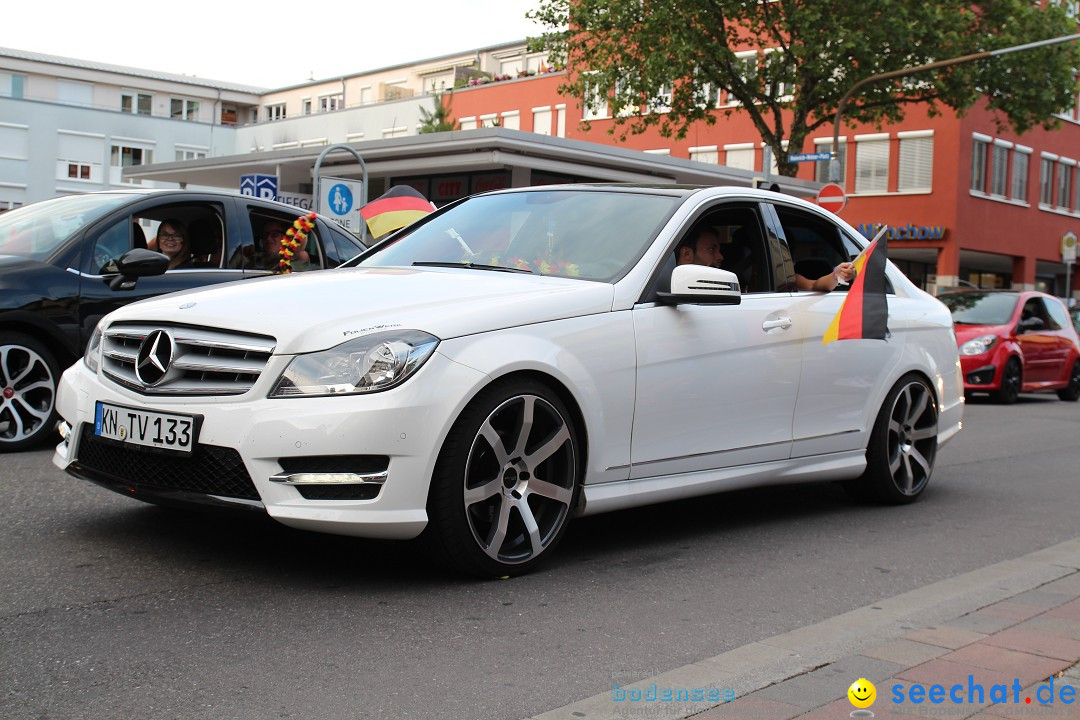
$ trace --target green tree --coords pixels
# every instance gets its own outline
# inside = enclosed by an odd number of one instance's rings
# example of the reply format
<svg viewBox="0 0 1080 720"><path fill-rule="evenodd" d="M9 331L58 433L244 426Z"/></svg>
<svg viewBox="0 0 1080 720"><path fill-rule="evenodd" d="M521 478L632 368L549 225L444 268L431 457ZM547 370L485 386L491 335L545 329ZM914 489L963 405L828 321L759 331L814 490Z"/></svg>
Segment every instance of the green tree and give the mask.
<svg viewBox="0 0 1080 720"><path fill-rule="evenodd" d="M1077 33L1077 22L1060 3L1028 0L545 0L528 16L546 26L546 33L530 42L573 70L559 92L594 103L608 99L615 132L623 139L655 125L664 136L682 138L696 121L713 124L719 114L747 113L785 175L795 175L796 164L786 162L785 139L794 153L800 151L809 133L831 124L839 101L856 82L872 75L983 51ZM1004 56L868 86L846 105L844 119L879 125L900 120L906 107L925 103L934 115L946 107L962 113L984 96L999 125L1022 132L1036 125L1054 127L1056 113L1072 106L1078 89L1074 69L1080 67L1080 43L1073 42ZM728 102L716 110L721 92Z"/></svg>
<svg viewBox="0 0 1080 720"><path fill-rule="evenodd" d="M424 108L420 108L421 120L418 132L423 134L455 130L457 123L451 116L451 106L452 92L444 105L443 100L443 93L434 93L434 108L430 111Z"/></svg>

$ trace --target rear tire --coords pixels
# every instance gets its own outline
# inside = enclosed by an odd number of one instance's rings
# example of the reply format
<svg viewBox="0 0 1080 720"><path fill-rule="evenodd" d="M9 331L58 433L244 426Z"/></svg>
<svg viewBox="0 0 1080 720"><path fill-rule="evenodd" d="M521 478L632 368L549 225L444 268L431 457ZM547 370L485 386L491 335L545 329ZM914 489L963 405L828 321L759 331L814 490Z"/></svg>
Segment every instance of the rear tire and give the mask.
<svg viewBox="0 0 1080 720"><path fill-rule="evenodd" d="M938 406L931 387L918 375L909 375L902 378L889 393L876 418L866 452L867 466L863 476L844 485L857 498L895 505L914 502L922 495L931 477L936 456L938 428Z"/></svg>
<svg viewBox="0 0 1080 720"><path fill-rule="evenodd" d="M1080 398L1080 360L1077 360L1073 365L1070 376L1069 386L1057 391L1057 395L1062 401L1075 402Z"/></svg>
<svg viewBox="0 0 1080 720"><path fill-rule="evenodd" d="M545 385L535 380L510 379L494 383L479 393L464 410L447 436L436 464L427 505L429 523L422 536L430 555L457 570L482 577L500 577L527 573L548 559L564 534L580 492L582 454L573 417L559 397Z"/></svg>
<svg viewBox="0 0 1080 720"><path fill-rule="evenodd" d="M20 333L0 332L0 452L20 451L42 443L53 437L58 417L55 408L57 384L60 372L55 358L48 348L36 340Z"/></svg>
<svg viewBox="0 0 1080 720"><path fill-rule="evenodd" d="M1008 405L1016 403L1022 384L1022 366L1020 360L1014 356L1008 360L1003 370L1000 388L990 394L992 398L996 403Z"/></svg>

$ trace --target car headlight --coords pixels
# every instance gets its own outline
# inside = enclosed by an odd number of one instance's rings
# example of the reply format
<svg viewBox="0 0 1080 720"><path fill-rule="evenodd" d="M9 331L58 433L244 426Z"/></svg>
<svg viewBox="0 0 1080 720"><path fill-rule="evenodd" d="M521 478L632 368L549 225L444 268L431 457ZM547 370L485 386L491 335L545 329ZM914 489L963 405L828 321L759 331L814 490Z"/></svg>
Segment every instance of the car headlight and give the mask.
<svg viewBox="0 0 1080 720"><path fill-rule="evenodd" d="M100 364L100 357L102 333L100 323L96 327L88 344L84 353L83 359L86 365L93 373L97 374Z"/></svg>
<svg viewBox="0 0 1080 720"><path fill-rule="evenodd" d="M960 348L960 354L971 356L982 354L990 350L998 338L994 335L985 335L970 340L964 343Z"/></svg>
<svg viewBox="0 0 1080 720"><path fill-rule="evenodd" d="M348 341L326 351L296 356L289 364L268 397L305 397L378 392L399 385L420 368L433 352L439 342L438 338L422 331L405 330L381 332Z"/></svg>

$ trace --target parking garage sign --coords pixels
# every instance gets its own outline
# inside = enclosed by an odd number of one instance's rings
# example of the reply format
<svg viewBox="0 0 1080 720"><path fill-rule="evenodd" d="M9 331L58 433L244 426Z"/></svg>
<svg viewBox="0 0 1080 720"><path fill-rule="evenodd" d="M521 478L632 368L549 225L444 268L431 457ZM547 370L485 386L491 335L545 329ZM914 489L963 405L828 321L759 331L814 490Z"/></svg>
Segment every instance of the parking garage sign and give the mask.
<svg viewBox="0 0 1080 720"><path fill-rule="evenodd" d="M276 175L260 174L251 174L240 176L240 194L270 200L274 200L278 194L278 179Z"/></svg>

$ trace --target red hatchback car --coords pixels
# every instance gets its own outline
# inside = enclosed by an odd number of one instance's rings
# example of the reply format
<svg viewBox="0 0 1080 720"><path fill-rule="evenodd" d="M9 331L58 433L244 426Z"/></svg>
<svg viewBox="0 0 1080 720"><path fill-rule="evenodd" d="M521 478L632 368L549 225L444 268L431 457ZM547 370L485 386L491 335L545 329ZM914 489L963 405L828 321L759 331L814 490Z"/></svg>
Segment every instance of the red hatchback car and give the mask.
<svg viewBox="0 0 1080 720"><path fill-rule="evenodd" d="M1009 404L1015 402L1019 393L1054 390L1062 400L1073 401L1080 399L1080 341L1063 301L1046 293L1031 291L968 290L945 293L937 297L951 309L958 343L966 393L987 392L998 402Z"/></svg>

